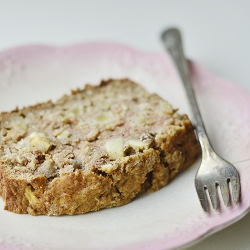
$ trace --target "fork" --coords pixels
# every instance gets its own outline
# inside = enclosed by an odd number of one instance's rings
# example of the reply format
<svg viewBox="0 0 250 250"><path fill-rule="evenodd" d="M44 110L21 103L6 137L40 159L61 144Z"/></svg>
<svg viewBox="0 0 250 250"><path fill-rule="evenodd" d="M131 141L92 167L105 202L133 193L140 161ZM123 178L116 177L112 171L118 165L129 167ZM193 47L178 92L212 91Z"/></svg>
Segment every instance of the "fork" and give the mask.
<svg viewBox="0 0 250 250"><path fill-rule="evenodd" d="M190 78L188 64L185 58L182 43L181 35L179 30L174 27L163 32L162 36L162 40L173 60L183 83L185 87L186 91L194 117L195 123L195 131L201 146L202 154L201 163L195 177L195 185L198 197L202 207L205 212L210 212L209 197L210 198L213 209L217 210L220 208L219 189L220 189L222 198L226 207L233 203L236 205L238 203L240 195L240 180L238 172L234 166L217 155L214 151L210 143L201 117Z"/></svg>

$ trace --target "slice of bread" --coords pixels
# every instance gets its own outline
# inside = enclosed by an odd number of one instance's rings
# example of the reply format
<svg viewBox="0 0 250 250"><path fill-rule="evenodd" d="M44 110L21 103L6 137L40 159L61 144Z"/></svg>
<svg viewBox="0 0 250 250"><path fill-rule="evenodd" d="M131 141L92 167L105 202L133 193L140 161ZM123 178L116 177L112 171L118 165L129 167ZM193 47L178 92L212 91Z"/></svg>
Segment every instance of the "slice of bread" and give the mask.
<svg viewBox="0 0 250 250"><path fill-rule="evenodd" d="M152 192L164 187L177 174L192 164L200 152L200 148L195 136L193 126L186 115L180 115L171 106L157 95L146 92L142 87L127 79L106 81L95 87L87 85L84 90L73 91L71 95L63 97L55 103L48 102L6 113L0 114L0 193L5 203L5 209L17 213L28 213L34 215L44 214L48 215L79 214L128 203L139 193L147 191Z"/></svg>

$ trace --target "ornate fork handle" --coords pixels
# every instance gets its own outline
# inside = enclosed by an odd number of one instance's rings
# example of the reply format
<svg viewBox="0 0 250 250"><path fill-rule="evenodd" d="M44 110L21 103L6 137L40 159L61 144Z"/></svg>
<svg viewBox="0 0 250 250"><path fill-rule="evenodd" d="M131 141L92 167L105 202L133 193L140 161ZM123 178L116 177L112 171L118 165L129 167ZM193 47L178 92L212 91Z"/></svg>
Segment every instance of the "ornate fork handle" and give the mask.
<svg viewBox="0 0 250 250"><path fill-rule="evenodd" d="M189 71L187 62L184 55L181 37L179 30L174 28L168 30L163 33L162 38L163 42L164 42L167 49L175 62L176 67L177 67L188 96L189 101L192 109L195 120L195 127L198 138L202 148L203 157L207 157L208 154L212 156L214 152L209 141L201 116L197 103L190 79Z"/></svg>

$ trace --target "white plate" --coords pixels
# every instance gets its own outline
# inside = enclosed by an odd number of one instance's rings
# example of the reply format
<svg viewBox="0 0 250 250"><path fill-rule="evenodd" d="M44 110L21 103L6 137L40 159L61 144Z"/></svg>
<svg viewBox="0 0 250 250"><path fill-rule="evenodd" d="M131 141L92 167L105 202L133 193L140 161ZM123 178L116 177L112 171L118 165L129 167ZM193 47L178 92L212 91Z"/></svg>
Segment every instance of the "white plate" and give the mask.
<svg viewBox="0 0 250 250"><path fill-rule="evenodd" d="M242 217L248 210L250 206L249 192L250 164L250 96L237 86L214 77L201 66L191 62L192 75L201 111L212 143L219 154L233 163L238 169L241 177L242 187L242 199L240 204L226 209L223 205L220 212L203 213L198 200L194 186L194 177L198 166L198 162L182 173L167 186L152 194L146 194L124 206L99 211L76 216L62 216L58 217L19 215L0 209L0 249L104 249L126 249L155 250L176 248L193 242L210 233L220 229ZM156 92L171 103L183 113L190 113L183 88L176 74L170 59L165 53L148 53L137 51L121 45L105 43L89 43L64 48L44 46L28 46L10 50L0 53L0 111L9 111L17 106L21 107L50 99L54 100L73 89L81 87L86 83L98 84L101 79L116 78L129 78L143 85L151 92ZM0 198L0 208L5 205Z"/></svg>

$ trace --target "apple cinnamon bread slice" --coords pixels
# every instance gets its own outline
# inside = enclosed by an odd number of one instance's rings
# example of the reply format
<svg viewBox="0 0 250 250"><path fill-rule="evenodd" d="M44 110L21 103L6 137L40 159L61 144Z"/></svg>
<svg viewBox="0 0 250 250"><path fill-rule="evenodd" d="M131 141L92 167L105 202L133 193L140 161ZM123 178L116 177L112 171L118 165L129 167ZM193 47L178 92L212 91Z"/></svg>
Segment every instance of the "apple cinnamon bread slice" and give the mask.
<svg viewBox="0 0 250 250"><path fill-rule="evenodd" d="M0 193L5 203L5 209L17 213L28 213L34 215L44 214L49 215L80 214L105 208L122 205L131 201L138 193L147 191L152 192L164 187L177 174L192 164L201 150L195 136L193 127L187 116L178 114L168 103L155 94L150 94L139 85L127 79L103 81L99 86L87 85L84 90L73 91L71 95L64 96L55 103L49 102L0 114Z"/></svg>

